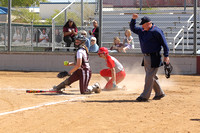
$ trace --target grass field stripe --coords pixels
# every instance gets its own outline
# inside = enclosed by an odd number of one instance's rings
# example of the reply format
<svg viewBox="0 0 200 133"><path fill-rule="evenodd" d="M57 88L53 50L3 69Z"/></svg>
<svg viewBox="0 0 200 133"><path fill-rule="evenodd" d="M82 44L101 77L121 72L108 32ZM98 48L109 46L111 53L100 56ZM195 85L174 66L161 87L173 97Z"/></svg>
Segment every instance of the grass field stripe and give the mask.
<svg viewBox="0 0 200 133"><path fill-rule="evenodd" d="M62 103L66 102L77 101L75 100L85 99L85 97L76 97L78 98L74 98L67 100L62 101L54 102L47 103L35 106L24 108L12 111L0 113L0 116L7 115L7 114L11 114L24 111L38 108L45 106L53 105Z"/></svg>

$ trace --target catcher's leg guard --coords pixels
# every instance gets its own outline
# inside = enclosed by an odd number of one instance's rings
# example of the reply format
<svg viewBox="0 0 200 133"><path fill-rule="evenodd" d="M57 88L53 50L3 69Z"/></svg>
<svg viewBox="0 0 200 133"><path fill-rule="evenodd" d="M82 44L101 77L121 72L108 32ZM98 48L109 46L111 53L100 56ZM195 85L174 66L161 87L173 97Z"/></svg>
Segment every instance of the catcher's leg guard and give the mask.
<svg viewBox="0 0 200 133"><path fill-rule="evenodd" d="M62 82L58 85L53 87L54 90L59 91L64 88L65 88L65 86L70 84L69 80L67 78L66 80Z"/></svg>

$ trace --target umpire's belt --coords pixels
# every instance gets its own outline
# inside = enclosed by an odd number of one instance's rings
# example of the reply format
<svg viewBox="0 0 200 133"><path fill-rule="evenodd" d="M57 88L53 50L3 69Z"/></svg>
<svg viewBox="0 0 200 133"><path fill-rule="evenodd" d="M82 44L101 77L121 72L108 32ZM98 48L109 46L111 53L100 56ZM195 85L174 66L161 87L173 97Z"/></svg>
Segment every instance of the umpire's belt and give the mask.
<svg viewBox="0 0 200 133"><path fill-rule="evenodd" d="M144 53L144 56L150 56L150 54Z"/></svg>

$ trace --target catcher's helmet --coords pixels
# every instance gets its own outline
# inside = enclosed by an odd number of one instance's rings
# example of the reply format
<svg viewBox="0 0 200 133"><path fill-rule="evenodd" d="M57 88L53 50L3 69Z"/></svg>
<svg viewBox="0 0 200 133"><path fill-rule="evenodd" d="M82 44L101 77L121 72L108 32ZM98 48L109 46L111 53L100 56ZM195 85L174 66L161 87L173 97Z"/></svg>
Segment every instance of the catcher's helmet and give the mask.
<svg viewBox="0 0 200 133"><path fill-rule="evenodd" d="M101 47L98 52L98 55L102 54L107 55L109 53L107 48L103 47Z"/></svg>
<svg viewBox="0 0 200 133"><path fill-rule="evenodd" d="M86 40L86 38L82 35L78 34L80 35L75 36L74 40L75 38L75 45L74 44L75 48L77 48L81 45L85 44ZM79 40L79 42L76 41L77 40Z"/></svg>
<svg viewBox="0 0 200 133"><path fill-rule="evenodd" d="M78 34L80 35L75 36L75 40L80 40L81 42L85 42L86 40L86 38L82 35Z"/></svg>

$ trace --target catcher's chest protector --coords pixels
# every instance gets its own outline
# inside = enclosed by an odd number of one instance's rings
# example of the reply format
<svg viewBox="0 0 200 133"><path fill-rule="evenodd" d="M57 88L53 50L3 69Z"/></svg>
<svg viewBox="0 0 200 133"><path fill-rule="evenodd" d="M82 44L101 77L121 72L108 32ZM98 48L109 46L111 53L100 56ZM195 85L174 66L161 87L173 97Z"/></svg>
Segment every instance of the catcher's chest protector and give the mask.
<svg viewBox="0 0 200 133"><path fill-rule="evenodd" d="M89 56L87 52L87 51L84 46L80 45L78 49L77 50L76 54L75 55L75 63L77 60L77 53L79 49L82 49L86 51L86 57L82 57L82 61L81 68L88 68L86 64L87 63L89 63ZM89 64L88 65L89 67Z"/></svg>

